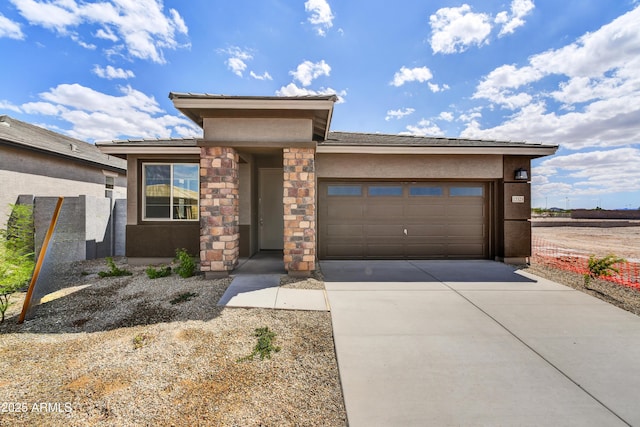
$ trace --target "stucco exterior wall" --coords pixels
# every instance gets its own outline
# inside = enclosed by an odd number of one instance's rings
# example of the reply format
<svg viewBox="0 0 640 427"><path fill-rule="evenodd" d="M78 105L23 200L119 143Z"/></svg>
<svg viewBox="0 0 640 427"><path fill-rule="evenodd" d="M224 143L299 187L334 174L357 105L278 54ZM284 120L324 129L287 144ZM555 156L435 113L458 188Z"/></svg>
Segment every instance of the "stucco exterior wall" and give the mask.
<svg viewBox="0 0 640 427"><path fill-rule="evenodd" d="M105 186L107 173L111 177L115 172L108 171L104 172L98 167L93 167L65 159L42 154L30 151L0 146L0 181L2 190L0 192L0 227L5 227L7 217L10 212L9 205L15 203L20 194L29 194L39 197L56 197L60 196L69 197L83 195L101 198L105 197ZM125 175L121 174L114 177L113 199L126 198L127 191Z"/></svg>
<svg viewBox="0 0 640 427"><path fill-rule="evenodd" d="M502 156L496 155L478 155L460 156L438 155L404 155L316 154L317 178L346 178L399 179L411 178L420 179L498 179L503 177L503 163Z"/></svg>
<svg viewBox="0 0 640 427"><path fill-rule="evenodd" d="M204 135L206 141L211 141L232 142L236 141L267 142L277 142L281 143L292 142L311 141L313 131L311 118L204 118Z"/></svg>

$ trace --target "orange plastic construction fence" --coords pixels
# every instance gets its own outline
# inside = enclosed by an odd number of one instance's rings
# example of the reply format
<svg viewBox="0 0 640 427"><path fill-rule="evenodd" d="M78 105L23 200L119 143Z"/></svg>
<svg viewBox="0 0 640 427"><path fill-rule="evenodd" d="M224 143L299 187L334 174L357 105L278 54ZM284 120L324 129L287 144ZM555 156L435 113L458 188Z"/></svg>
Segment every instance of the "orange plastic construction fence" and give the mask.
<svg viewBox="0 0 640 427"><path fill-rule="evenodd" d="M584 274L588 273L588 266L589 254L569 248L562 247L539 238L534 238L532 244L532 258L534 262L540 264L563 270ZM613 265L620 272L611 276L603 276L600 279L624 286L640 289L640 263L633 261L628 261Z"/></svg>

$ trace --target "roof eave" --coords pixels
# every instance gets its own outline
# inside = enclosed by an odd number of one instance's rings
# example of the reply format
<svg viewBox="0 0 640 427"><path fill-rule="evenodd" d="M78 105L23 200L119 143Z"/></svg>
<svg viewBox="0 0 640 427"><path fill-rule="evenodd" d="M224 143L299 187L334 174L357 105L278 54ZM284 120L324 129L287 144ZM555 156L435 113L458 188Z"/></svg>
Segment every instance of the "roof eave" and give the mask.
<svg viewBox="0 0 640 427"><path fill-rule="evenodd" d="M0 140L0 145L4 145L33 152L68 160L77 163L93 167L126 174L126 166L122 168L115 165L92 160L74 155L65 154L57 151L44 149L4 139Z"/></svg>
<svg viewBox="0 0 640 427"><path fill-rule="evenodd" d="M257 97L231 96L200 94L188 94L171 92L169 96L175 107L195 123L202 128L204 124L204 118L208 116L202 112L215 110L260 111L280 110L307 111L313 112L314 134L324 141L328 136L334 105L338 98L336 95L307 96L295 97Z"/></svg>
<svg viewBox="0 0 640 427"><path fill-rule="evenodd" d="M455 155L519 155L535 157L542 157L554 154L557 150L559 146L536 145L512 147L470 146L373 146L351 145L318 145L316 152L319 154L402 154Z"/></svg>

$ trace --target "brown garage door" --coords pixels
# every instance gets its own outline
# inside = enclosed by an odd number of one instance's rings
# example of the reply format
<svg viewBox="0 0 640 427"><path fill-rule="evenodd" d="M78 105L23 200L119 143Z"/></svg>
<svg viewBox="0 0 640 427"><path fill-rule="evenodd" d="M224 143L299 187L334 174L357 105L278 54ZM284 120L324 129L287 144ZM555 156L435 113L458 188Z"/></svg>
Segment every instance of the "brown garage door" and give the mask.
<svg viewBox="0 0 640 427"><path fill-rule="evenodd" d="M477 182L421 183L371 182L321 182L319 188L319 256L323 259L406 258L422 259L452 258L467 259L488 257L488 205L487 184Z"/></svg>

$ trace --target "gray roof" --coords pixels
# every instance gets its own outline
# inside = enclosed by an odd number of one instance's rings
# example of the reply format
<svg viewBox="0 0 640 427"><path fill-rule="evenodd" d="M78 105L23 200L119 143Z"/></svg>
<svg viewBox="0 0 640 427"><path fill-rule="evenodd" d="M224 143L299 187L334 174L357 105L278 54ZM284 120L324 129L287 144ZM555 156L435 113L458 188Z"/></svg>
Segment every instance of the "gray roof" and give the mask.
<svg viewBox="0 0 640 427"><path fill-rule="evenodd" d="M319 145L328 146L392 146L439 147L520 147L541 147L552 148L558 146L552 145L547 145L536 143L504 141L467 139L443 137L429 137L405 135L377 134L346 132L329 132L328 139L319 143Z"/></svg>
<svg viewBox="0 0 640 427"><path fill-rule="evenodd" d="M56 156L106 169L115 170L119 172L126 172L126 161L119 158L102 153L95 145L57 133L44 128L23 122L5 115L0 117L0 144L5 144Z"/></svg>
<svg viewBox="0 0 640 427"><path fill-rule="evenodd" d="M117 140L100 142L96 142L97 146L119 145L128 146L193 146L197 146L198 139L194 137L190 137L186 138L167 138L163 139L157 138L145 138L135 139Z"/></svg>
<svg viewBox="0 0 640 427"><path fill-rule="evenodd" d="M289 96L241 96L217 94L201 93L193 93L189 92L185 93L181 92L170 92L169 97L171 100L179 98L200 99L231 99L262 100L323 100L337 100L338 98L336 94L324 95L311 95Z"/></svg>

